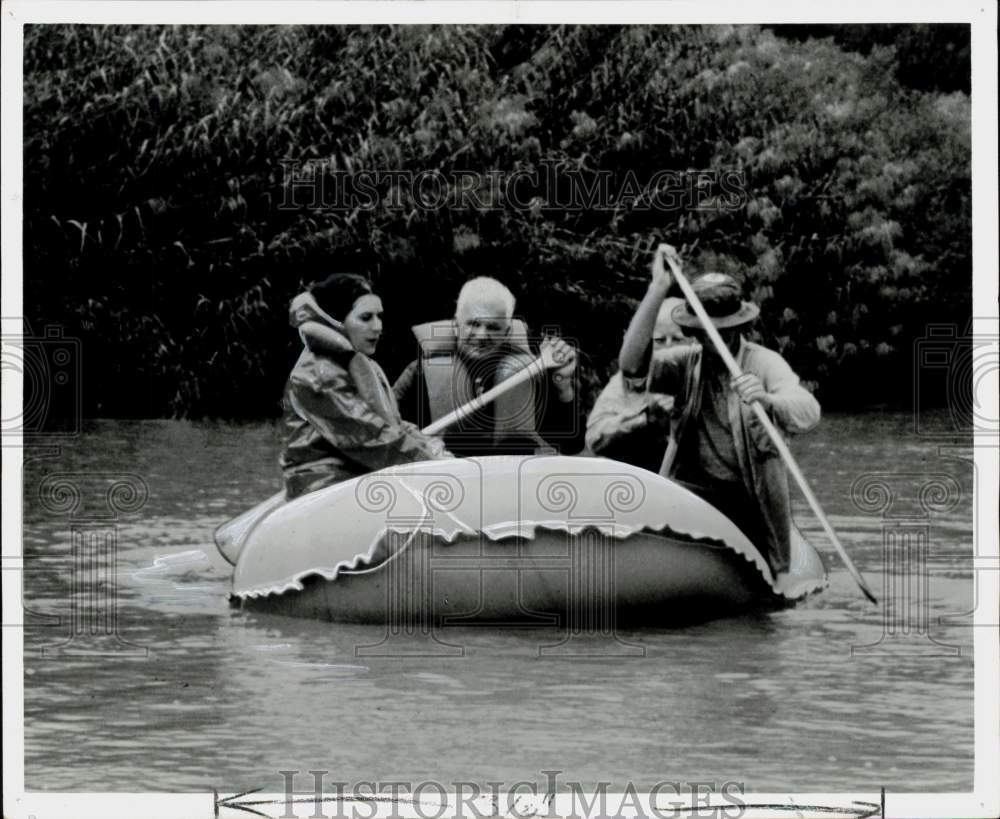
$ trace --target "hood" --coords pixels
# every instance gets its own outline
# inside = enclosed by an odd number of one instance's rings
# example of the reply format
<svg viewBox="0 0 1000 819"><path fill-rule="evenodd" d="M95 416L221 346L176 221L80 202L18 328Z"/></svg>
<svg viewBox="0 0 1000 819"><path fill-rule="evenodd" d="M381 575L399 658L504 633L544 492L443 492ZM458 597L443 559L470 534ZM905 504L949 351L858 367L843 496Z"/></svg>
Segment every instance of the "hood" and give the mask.
<svg viewBox="0 0 1000 819"><path fill-rule="evenodd" d="M307 291L295 297L289 306L289 317L290 325L297 329L304 345L314 352L335 353L354 352L354 348L346 334L342 323L332 317L319 306L312 294Z"/></svg>

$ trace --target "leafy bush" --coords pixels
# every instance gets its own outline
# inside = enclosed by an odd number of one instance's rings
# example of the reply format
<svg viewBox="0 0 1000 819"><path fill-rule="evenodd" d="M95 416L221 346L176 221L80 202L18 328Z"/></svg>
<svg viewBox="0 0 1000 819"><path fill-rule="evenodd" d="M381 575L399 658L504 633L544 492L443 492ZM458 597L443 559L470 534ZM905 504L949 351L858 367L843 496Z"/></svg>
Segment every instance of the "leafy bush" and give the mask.
<svg viewBox="0 0 1000 819"><path fill-rule="evenodd" d="M780 36L798 40L830 38L844 49L867 55L876 47L890 47L895 50L894 73L900 83L910 88L945 92L962 91L967 94L971 91L971 57L970 26L966 24L790 24L769 26Z"/></svg>
<svg viewBox="0 0 1000 819"><path fill-rule="evenodd" d="M25 304L29 320L60 324L83 339L86 410L93 415L274 415L294 349L285 318L288 301L305 283L335 268L368 272L386 301L388 328L378 356L391 377L415 354L408 325L449 315L460 283L472 275L495 275L509 285L532 327L556 324L584 350L588 387L597 388L613 368L622 332L646 281L651 248L664 239L684 248L693 268L733 270L762 307L762 340L781 350L827 405L891 400L906 393L912 346L929 321L964 323L971 312L970 125L968 95L931 93L904 87L893 77L897 56L892 48L874 48L867 56L844 51L830 40L787 41L756 27L587 26L209 27L30 26L25 34ZM311 160L325 163L324 185L358 180L368 171L439 171L453 181L462 171L524 173L523 206L465 203L424 209L409 190L381 183L371 204L342 209L307 205L311 189L289 189L287 168ZM657 209L620 197L616 208L567 208L554 186L529 181L555 171L560 185L598 186L618 193L666 169L687 185L698 170L730 174L729 183L705 182L700 208Z"/></svg>

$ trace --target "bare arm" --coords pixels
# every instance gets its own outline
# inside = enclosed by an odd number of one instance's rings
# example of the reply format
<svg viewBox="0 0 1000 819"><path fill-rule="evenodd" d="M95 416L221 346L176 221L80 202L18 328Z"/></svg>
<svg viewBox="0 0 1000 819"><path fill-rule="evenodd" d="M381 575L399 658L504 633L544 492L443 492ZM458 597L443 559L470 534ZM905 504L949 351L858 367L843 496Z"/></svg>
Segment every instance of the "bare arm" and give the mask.
<svg viewBox="0 0 1000 819"><path fill-rule="evenodd" d="M651 268L651 280L646 292L635 313L624 337L619 357L619 365L622 372L629 375L637 375L644 365L646 353L651 341L658 311L672 284L673 278L666 265L679 265L680 261L674 248L669 245L661 244L655 252Z"/></svg>

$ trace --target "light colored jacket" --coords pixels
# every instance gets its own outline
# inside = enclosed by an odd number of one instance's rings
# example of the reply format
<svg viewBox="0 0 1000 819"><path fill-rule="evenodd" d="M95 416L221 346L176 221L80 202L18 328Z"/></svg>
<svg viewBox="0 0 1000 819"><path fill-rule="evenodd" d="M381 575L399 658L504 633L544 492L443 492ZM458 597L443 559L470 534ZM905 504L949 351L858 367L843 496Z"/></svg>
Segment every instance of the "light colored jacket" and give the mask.
<svg viewBox="0 0 1000 819"><path fill-rule="evenodd" d="M771 566L777 571L787 567L790 545L790 505L786 470L774 445L750 407L742 402L735 390L730 390L727 399L727 413L741 476L748 491L759 503L768 535L768 544L757 544L771 554ZM691 421L701 409L703 386L701 376L702 350L697 345L660 350L652 356L646 384L649 391L675 395L674 415L671 420L671 439L661 469L663 475L672 479L678 472L677 454L693 427ZM801 385L798 377L780 354L742 339L736 360L742 372L756 374L772 399L771 417L778 427L789 433L806 432L820 421L820 406L814 397Z"/></svg>
<svg viewBox="0 0 1000 819"><path fill-rule="evenodd" d="M652 410L646 393L631 391L626 385L621 372L617 372L611 378L598 397L587 419L586 442L589 451L597 455L632 464L655 472L659 469L669 433L669 419L665 412L661 414ZM665 397L671 404L672 399Z"/></svg>

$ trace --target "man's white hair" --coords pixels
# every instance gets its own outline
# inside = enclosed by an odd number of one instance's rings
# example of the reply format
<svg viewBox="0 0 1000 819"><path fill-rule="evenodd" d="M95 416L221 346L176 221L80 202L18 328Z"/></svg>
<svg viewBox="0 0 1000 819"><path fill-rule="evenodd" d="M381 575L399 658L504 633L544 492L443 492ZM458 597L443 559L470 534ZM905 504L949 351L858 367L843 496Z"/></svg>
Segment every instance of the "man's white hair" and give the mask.
<svg viewBox="0 0 1000 819"><path fill-rule="evenodd" d="M476 277L466 282L461 289L458 296L456 307L456 314L471 302L479 299L500 301L505 307L506 318L510 319L513 315L516 301L510 290L500 282L490 277Z"/></svg>

